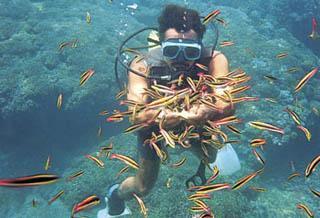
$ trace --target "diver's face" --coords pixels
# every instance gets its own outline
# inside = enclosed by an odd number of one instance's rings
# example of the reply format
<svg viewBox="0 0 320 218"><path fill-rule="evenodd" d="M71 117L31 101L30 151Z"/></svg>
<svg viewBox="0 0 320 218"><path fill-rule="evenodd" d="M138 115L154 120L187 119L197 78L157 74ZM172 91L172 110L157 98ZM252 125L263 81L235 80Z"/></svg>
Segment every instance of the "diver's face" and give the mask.
<svg viewBox="0 0 320 218"><path fill-rule="evenodd" d="M192 29L187 32L177 32L176 29L172 28L167 29L164 35L164 40L168 39L169 38L176 38L191 39L196 40L198 39L197 34L193 29L192 31Z"/></svg>
<svg viewBox="0 0 320 218"><path fill-rule="evenodd" d="M196 32L193 30L192 29L186 32L179 32L175 29L173 28L171 28L167 30L166 31L164 34L164 41L170 38L178 38L187 39L198 40L198 36ZM184 64L191 66L194 62L195 61L185 61ZM175 65L176 63L174 61L170 60L168 60L168 63L172 65Z"/></svg>

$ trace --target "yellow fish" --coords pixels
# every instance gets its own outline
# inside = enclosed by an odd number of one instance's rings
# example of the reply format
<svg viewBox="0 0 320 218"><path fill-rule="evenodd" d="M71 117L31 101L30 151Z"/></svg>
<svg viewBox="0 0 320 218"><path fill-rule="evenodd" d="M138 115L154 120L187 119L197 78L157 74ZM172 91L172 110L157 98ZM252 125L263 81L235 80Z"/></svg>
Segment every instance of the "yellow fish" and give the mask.
<svg viewBox="0 0 320 218"><path fill-rule="evenodd" d="M86 21L89 25L91 22L91 16L89 12L87 10L86 15Z"/></svg>
<svg viewBox="0 0 320 218"><path fill-rule="evenodd" d="M63 97L61 93L60 93L57 100L56 107L57 105L58 110L61 110Z"/></svg>

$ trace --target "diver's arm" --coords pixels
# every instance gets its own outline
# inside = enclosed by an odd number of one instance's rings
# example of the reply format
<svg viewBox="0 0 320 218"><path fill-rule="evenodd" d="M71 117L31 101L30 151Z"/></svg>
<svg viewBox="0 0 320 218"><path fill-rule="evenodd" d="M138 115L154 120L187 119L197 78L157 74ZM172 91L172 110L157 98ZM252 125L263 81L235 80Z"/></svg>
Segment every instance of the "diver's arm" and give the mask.
<svg viewBox="0 0 320 218"><path fill-rule="evenodd" d="M220 99L221 98L216 98L216 102L213 104L218 108L217 110L213 110L213 109L203 104L200 104L198 111L200 117L205 123L207 120L211 120L213 119L215 120L230 116L234 114L235 112L234 106L230 103L227 103ZM228 61L224 54L220 53L216 54L217 53L214 53L211 61L208 67L209 67L209 73L213 76L217 78L218 77L222 77L226 76L229 72L229 66ZM228 89L232 87L227 87L224 89Z"/></svg>
<svg viewBox="0 0 320 218"><path fill-rule="evenodd" d="M150 102L147 95L143 94L148 87L148 82L146 78L142 77L131 72L128 72L128 90L127 99L137 102L137 103L146 104ZM156 124L155 120L155 116L160 112L158 108L155 109L151 108L147 108L137 113L133 122L134 124L143 123L147 124L150 126ZM180 123L181 119L173 112L167 109L164 109L160 116L165 116L164 128L170 128ZM130 68L147 75L147 66L145 62L141 61L137 62L136 59L131 62ZM132 107L129 107L129 111L133 109Z"/></svg>
<svg viewBox="0 0 320 218"><path fill-rule="evenodd" d="M191 123L195 124L199 124L204 123L209 120L217 120L229 116L233 115L235 112L234 106L229 103L227 103L220 99L216 97L216 101L214 104L217 109L213 109L209 107L204 104L196 104L191 107L189 111L184 111L183 114L184 119ZM212 60L209 65L209 73L215 77L223 77L229 73L228 61L226 57L221 53L215 56Z"/></svg>

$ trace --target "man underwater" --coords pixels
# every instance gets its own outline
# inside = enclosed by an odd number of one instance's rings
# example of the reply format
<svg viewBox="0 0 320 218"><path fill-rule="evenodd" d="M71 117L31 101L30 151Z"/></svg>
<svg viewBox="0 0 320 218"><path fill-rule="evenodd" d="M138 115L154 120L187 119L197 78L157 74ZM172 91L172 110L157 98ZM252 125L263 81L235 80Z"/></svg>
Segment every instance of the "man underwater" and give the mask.
<svg viewBox="0 0 320 218"><path fill-rule="evenodd" d="M158 19L159 25L158 29L161 48L155 49L149 52L160 60L168 65L169 69L177 75L185 74L192 79L198 79L198 73L203 71L195 66L196 63L200 63L208 68L207 74L217 77L223 77L229 73L228 62L227 58L220 51L211 51L205 58L205 50L202 41L206 28L202 22L197 11L174 5L167 5L162 12ZM119 217L130 213L129 209L125 207L125 201L132 199L134 193L139 196L144 196L150 192L156 182L161 162L154 149L147 145L143 144L145 140L151 138L152 132L156 132L158 127L158 123L152 123L147 127L137 132L138 142L139 164L140 167L135 176L126 178L121 184L114 184L108 189L107 208L100 214L99 218L112 217ZM189 109L180 112L164 109L159 116L163 119L162 129L173 130L181 128L181 124L185 122L197 126L201 126L209 120L217 120L226 117L231 116L235 111L231 104L218 99L215 103L216 111L203 104L192 105ZM128 90L127 99L143 104L151 103L149 97L144 94L146 89L150 88L153 82L132 72L128 72ZM188 149L198 157L201 162L197 174L203 182L205 170L205 163L212 163L216 160L217 150L212 147L207 147L207 155L202 151L200 139L196 139L189 142L192 146ZM139 60L136 58L130 63L130 68L146 75L150 74L151 65L149 60ZM147 122L158 114L158 109L149 108L137 113L134 123L142 123ZM195 184L194 177L192 177L187 181ZM159 84L167 85L168 82L156 81ZM235 157L237 164L239 164L237 157Z"/></svg>

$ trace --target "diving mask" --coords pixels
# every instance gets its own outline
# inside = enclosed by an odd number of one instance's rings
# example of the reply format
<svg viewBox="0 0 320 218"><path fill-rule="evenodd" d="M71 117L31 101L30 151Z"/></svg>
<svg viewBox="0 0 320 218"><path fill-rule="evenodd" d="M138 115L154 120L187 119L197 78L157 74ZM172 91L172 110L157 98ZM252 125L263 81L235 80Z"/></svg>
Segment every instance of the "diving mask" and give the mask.
<svg viewBox="0 0 320 218"><path fill-rule="evenodd" d="M200 41L188 39L175 38L171 38L162 42L161 45L162 54L168 59L174 61L178 59L183 56L184 60L187 61L194 61L200 58L202 50L202 44L198 42Z"/></svg>

